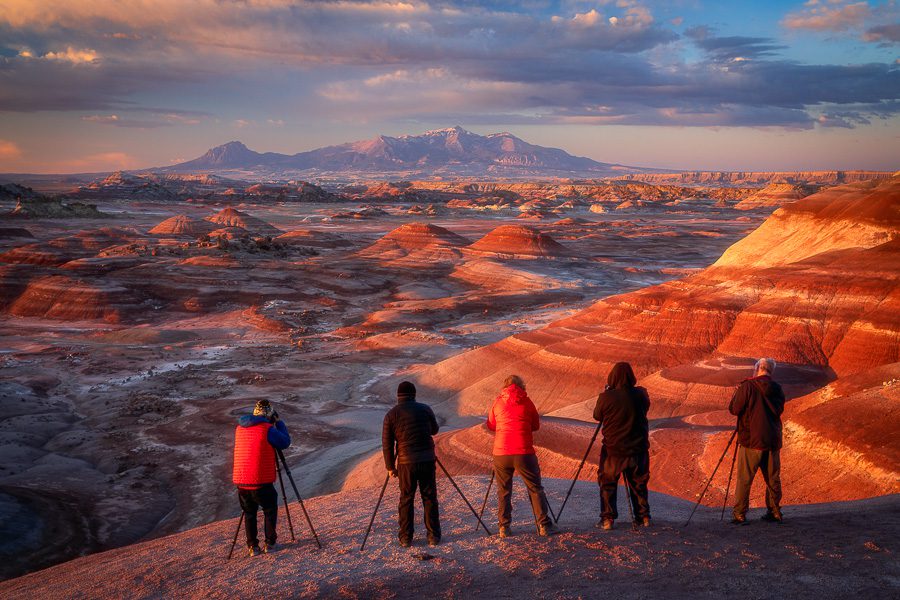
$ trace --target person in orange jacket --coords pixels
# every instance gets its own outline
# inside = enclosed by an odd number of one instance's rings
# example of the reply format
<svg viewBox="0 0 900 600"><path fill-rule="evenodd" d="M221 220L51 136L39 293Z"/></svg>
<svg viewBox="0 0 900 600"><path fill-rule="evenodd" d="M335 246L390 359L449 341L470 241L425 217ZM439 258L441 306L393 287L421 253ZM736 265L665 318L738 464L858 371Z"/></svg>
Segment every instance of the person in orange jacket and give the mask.
<svg viewBox="0 0 900 600"><path fill-rule="evenodd" d="M277 478L276 461L276 449L282 450L290 446L291 440L286 426L278 417L267 400L263 399L256 403L253 414L240 417L235 433L233 481L237 487L239 502L243 511L248 553L252 556L274 550L277 538L276 528L278 505L278 495L273 484ZM265 547L260 549L258 537L257 511L261 507L264 515Z"/></svg>
<svg viewBox="0 0 900 600"><path fill-rule="evenodd" d="M557 531L550 518L548 503L541 481L540 468L533 444L533 432L540 428L540 418L535 407L525 390L525 384L519 376L511 375L506 379L502 390L495 400L488 414L487 429L496 432L493 448L493 462L498 494L498 516L500 537L510 536L512 477L516 471L523 480L528 490L539 535L544 536L552 535Z"/></svg>

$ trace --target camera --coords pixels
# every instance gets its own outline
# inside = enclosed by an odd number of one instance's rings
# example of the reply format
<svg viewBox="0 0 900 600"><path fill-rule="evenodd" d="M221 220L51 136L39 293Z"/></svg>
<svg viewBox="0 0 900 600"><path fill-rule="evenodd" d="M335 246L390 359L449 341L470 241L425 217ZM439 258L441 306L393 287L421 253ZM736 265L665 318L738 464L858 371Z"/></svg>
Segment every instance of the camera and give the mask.
<svg viewBox="0 0 900 600"><path fill-rule="evenodd" d="M270 423L274 423L279 420L279 416L277 412L273 410L270 416L269 417L269 421Z"/></svg>

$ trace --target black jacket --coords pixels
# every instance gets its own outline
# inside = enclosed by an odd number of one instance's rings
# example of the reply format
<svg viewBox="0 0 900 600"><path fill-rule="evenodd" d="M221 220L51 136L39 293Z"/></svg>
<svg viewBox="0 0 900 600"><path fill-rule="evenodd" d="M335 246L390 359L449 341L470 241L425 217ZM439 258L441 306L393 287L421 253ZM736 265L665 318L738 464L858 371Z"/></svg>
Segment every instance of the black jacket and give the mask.
<svg viewBox="0 0 900 600"><path fill-rule="evenodd" d="M435 460L433 436L438 432L439 427L432 409L427 405L411 400L401 400L386 415L383 422L382 441L384 459L386 468L391 470L395 469L395 462L402 464L431 461Z"/></svg>
<svg viewBox="0 0 900 600"><path fill-rule="evenodd" d="M762 376L745 380L739 385L733 396L729 406L729 411L738 418L738 443L747 448L762 450L779 450L782 446L782 423L780 417L784 409L785 398L781 386L768 376Z"/></svg>
<svg viewBox="0 0 900 600"><path fill-rule="evenodd" d="M646 389L642 387L628 387L626 388L608 389L599 394L593 414L593 418L602 424L603 439L602 444L610 455L619 456L629 456L649 450L649 426L647 415L650 405L650 400Z"/></svg>

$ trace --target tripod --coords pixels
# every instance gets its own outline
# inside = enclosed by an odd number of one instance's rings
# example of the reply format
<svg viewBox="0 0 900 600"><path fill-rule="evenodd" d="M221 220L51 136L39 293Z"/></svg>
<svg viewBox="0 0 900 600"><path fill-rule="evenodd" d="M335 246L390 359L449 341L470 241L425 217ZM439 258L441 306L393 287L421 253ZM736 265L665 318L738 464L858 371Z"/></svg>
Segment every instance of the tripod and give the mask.
<svg viewBox="0 0 900 600"><path fill-rule="evenodd" d="M489 485L486 491L483 501L482 505L478 514L478 519L479 523L476 523L475 530L477 531L487 503L494 480L495 476L495 472L492 468L491 476L489 481ZM554 522L558 522L556 517L553 512L548 499L547 506L548 510Z"/></svg>
<svg viewBox="0 0 900 600"><path fill-rule="evenodd" d="M277 460L276 463L276 467L278 479L281 490L283 502L291 536L291 541L295 542L295 535L291 517L289 510L289 505L286 494L280 466Z"/></svg>
<svg viewBox="0 0 900 600"><path fill-rule="evenodd" d="M360 551L363 550L368 538L374 521L381 503L391 474L386 475L386 476L374 510L370 520L360 547Z"/></svg>
<svg viewBox="0 0 900 600"><path fill-rule="evenodd" d="M712 482L713 479L729 449L734 441L737 433L737 428L732 433L724 450L721 456L707 482L687 520L683 526L686 527L690 522ZM729 476L729 486L730 488L731 473ZM736 459L737 448L735 446L735 457ZM734 458L732 464L732 472L734 467ZM726 491L726 503L727 501L727 489ZM724 514L724 503L723 505L723 516Z"/></svg>
<svg viewBox="0 0 900 600"><path fill-rule="evenodd" d="M284 469L288 476L316 542L317 546L321 549L322 546L314 529L302 499L298 491L284 457L282 450L276 449L277 458L280 459ZM283 501L291 535L291 542L295 541L295 534L289 509L289 505L284 485L282 474L282 469L277 459L275 463ZM227 558L229 561L234 553L233 552L244 518L244 512L242 510Z"/></svg>
<svg viewBox="0 0 900 600"><path fill-rule="evenodd" d="M474 508L458 486L455 481L438 458L435 456L435 463L439 466L466 504L470 510L476 517L480 525L488 535L492 535L482 520L480 515ZM363 550L370 533L374 521L381 504L390 476L388 474L385 479L374 510L371 518L365 533L364 538L360 547L360 551Z"/></svg>
<svg viewBox="0 0 900 600"><path fill-rule="evenodd" d="M575 484L582 469L600 431L602 423L598 423L592 436L590 442L576 471L571 484L568 490L562 505L555 519L556 522L558 523L567 502L571 494Z"/></svg>
<svg viewBox="0 0 900 600"><path fill-rule="evenodd" d="M288 466L283 453L281 449L276 449L276 453L287 475L304 515L318 548L321 550L322 546L306 509L302 498L293 479L292 474Z"/></svg>
<svg viewBox="0 0 900 600"><path fill-rule="evenodd" d="M494 481L495 473L492 468L488 487L484 497L482 505L478 515L479 517L479 523L484 512L489 497L490 491ZM478 529L479 525L477 522L475 526L475 531L479 530Z"/></svg>
<svg viewBox="0 0 900 600"><path fill-rule="evenodd" d="M475 515L479 523L486 533L487 535L491 535L491 533L482 520L481 516L476 511L454 480L447 470L438 458L435 458L438 465L450 481L453 486L459 494L473 514Z"/></svg>

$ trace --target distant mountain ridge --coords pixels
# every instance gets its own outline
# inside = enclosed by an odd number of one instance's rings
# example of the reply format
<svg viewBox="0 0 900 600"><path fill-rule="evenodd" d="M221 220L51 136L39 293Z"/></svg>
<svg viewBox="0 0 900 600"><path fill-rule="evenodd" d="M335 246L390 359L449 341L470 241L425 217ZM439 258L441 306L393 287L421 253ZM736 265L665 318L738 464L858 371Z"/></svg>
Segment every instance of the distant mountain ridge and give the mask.
<svg viewBox="0 0 900 600"><path fill-rule="evenodd" d="M457 176L462 177L606 177L618 175L661 172L653 169L598 162L588 158L571 155L563 150L531 144L507 132L479 135L458 127L428 131L420 135L387 136L330 146L291 155L269 152L261 153L251 150L237 140L212 148L198 158L175 165L153 170L164 172L209 172L244 176L294 177L327 176L340 178Z"/></svg>

